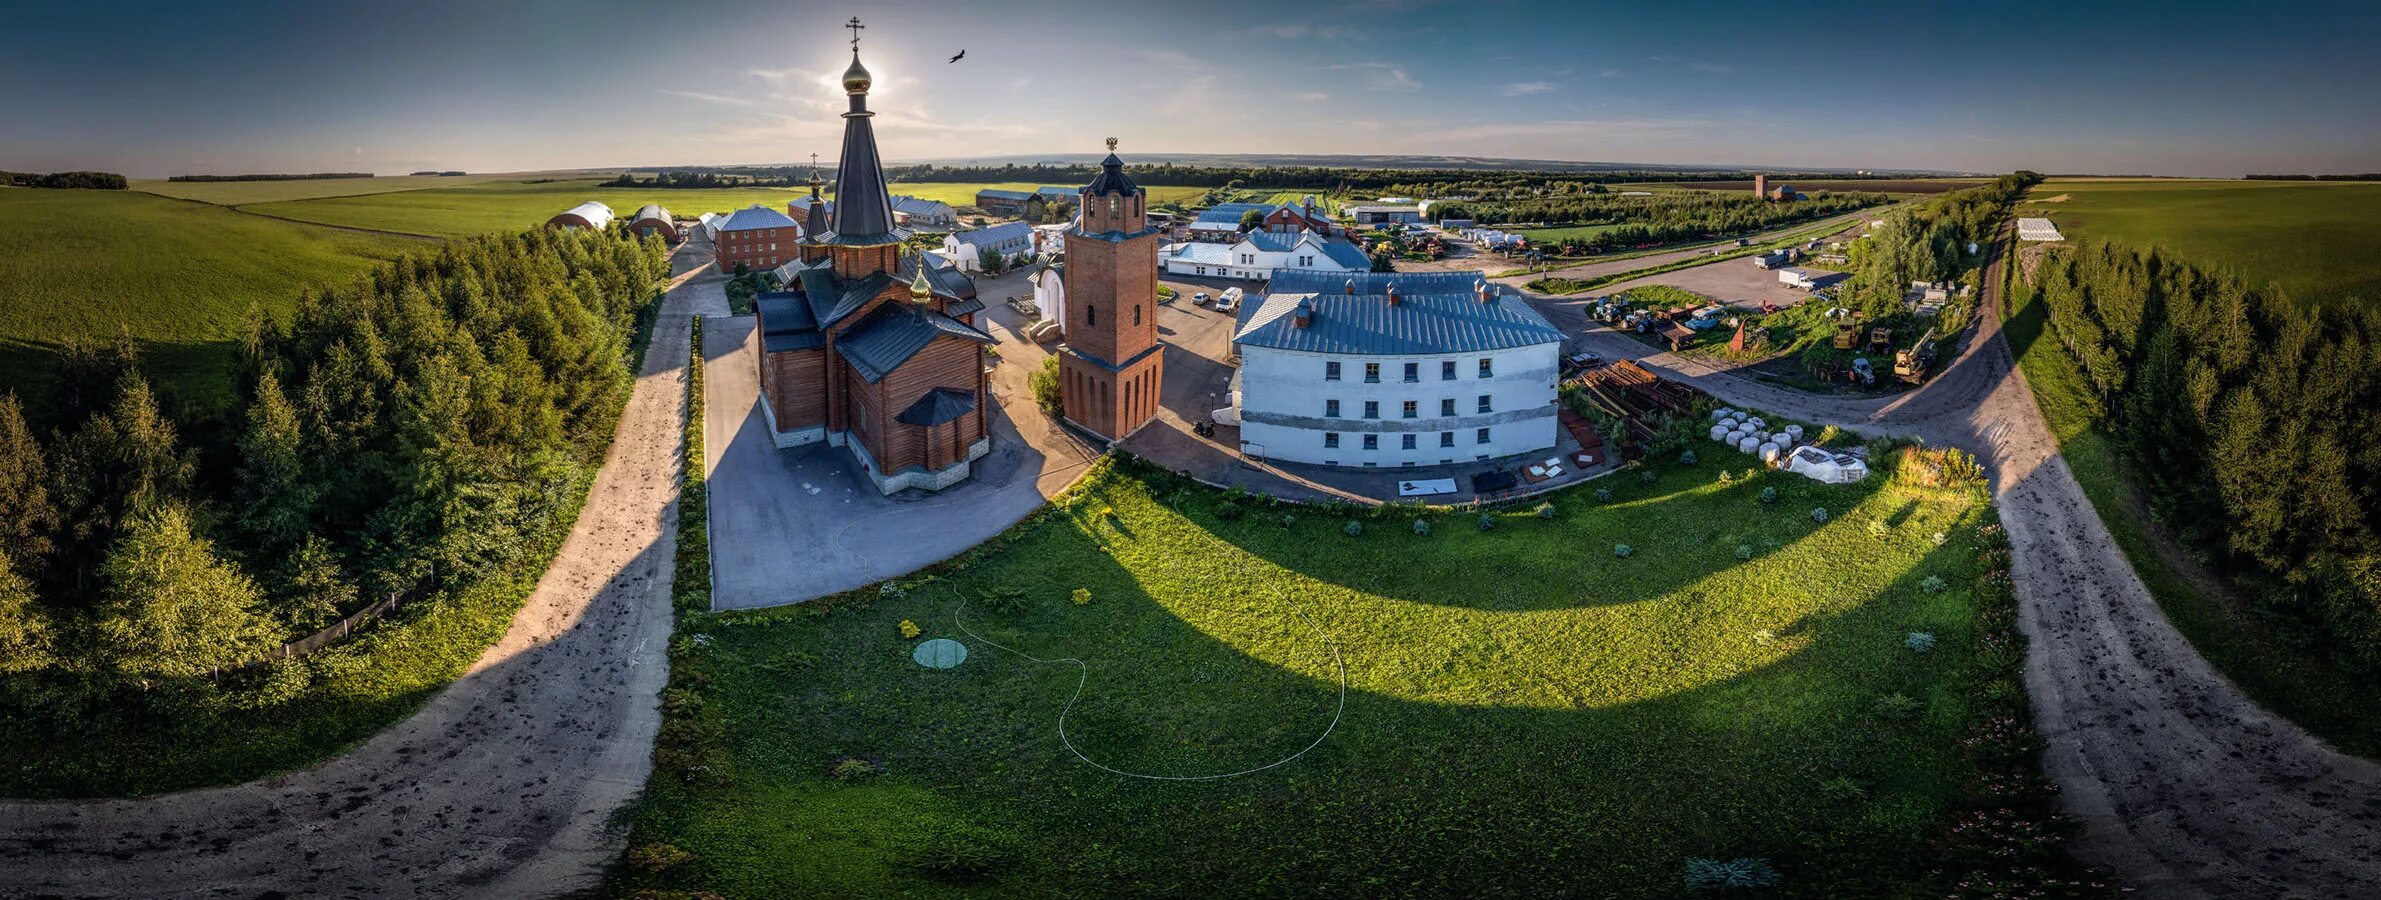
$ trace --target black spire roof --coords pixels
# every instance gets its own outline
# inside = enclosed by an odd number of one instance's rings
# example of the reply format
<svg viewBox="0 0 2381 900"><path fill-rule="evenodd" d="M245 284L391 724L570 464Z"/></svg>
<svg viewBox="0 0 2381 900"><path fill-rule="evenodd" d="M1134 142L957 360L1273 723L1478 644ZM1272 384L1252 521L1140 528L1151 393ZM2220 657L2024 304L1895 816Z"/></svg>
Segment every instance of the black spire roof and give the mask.
<svg viewBox="0 0 2381 900"><path fill-rule="evenodd" d="M860 66L855 48L852 69L845 74L844 83L850 98L850 110L843 115L847 122L836 186L833 233L823 242L848 245L878 245L898 242L908 235L906 230L895 228L886 181L870 121L873 115L866 107L866 95L871 80Z"/></svg>
<svg viewBox="0 0 2381 900"><path fill-rule="evenodd" d="M1123 163L1113 151L1115 141L1111 139L1109 143L1111 151L1101 164L1102 170L1083 190L1084 194L1095 196L1113 194L1132 196L1140 189L1122 170Z"/></svg>

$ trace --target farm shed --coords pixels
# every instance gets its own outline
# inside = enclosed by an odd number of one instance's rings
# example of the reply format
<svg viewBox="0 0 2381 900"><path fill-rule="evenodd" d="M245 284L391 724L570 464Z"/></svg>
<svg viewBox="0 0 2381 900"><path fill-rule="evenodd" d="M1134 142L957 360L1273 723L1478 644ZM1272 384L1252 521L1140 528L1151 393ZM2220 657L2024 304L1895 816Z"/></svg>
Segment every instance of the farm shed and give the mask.
<svg viewBox="0 0 2381 900"><path fill-rule="evenodd" d="M581 229L599 231L607 227L616 215L607 205L597 201L587 201L551 218L546 224L548 228L561 229Z"/></svg>
<svg viewBox="0 0 2381 900"><path fill-rule="evenodd" d="M649 204L639 209L630 226L630 230L641 238L658 233L668 242L674 244L680 240L680 234L669 212L659 205Z"/></svg>

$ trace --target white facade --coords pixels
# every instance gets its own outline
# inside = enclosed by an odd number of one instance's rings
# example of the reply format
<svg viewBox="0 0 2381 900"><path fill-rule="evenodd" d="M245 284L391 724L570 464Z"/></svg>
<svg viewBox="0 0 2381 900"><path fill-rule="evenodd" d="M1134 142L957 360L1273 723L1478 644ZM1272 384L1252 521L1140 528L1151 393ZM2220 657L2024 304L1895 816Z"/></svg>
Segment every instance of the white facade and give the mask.
<svg viewBox="0 0 2381 900"><path fill-rule="evenodd" d="M1041 318L1050 322L1065 323L1065 288L1062 268L1046 266L1030 277L1035 286L1034 301Z"/></svg>
<svg viewBox="0 0 2381 900"><path fill-rule="evenodd" d="M1370 260L1355 245L1303 231L1294 235L1254 231L1229 244L1197 241L1171 244L1160 249L1160 270L1166 274L1260 280L1269 279L1279 269L1348 272L1370 271Z"/></svg>
<svg viewBox="0 0 2381 900"><path fill-rule="evenodd" d="M1558 444L1558 342L1515 348L1424 356L1325 354L1245 345L1236 382L1243 452L1266 459L1339 466L1389 468L1460 463L1546 451ZM1413 365L1416 381L1406 381L1407 365ZM1338 378L1330 378L1330 363L1338 363ZM1480 376L1483 359L1490 375Z"/></svg>

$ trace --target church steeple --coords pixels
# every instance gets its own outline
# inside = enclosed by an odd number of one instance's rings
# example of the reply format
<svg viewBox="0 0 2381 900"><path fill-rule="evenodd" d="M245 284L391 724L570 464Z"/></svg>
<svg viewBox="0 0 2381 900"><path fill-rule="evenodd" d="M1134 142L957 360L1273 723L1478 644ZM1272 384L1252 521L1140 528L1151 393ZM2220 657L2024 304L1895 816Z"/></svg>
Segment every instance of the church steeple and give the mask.
<svg viewBox="0 0 2381 900"><path fill-rule="evenodd" d="M1101 164L1101 172L1080 191L1079 229L1088 234L1120 233L1137 234L1147 228L1144 193L1123 171L1123 163L1115 153L1116 138L1108 138L1106 142L1110 152Z"/></svg>
<svg viewBox="0 0 2381 900"><path fill-rule="evenodd" d="M833 235L826 242L846 246L874 246L897 243L908 235L895 227L887 185L870 121L874 114L866 106L866 97L874 79L859 59L857 30L861 29L856 16L848 26L854 30L852 64L843 75L842 85L849 96L849 110L841 116L847 121L837 179Z"/></svg>

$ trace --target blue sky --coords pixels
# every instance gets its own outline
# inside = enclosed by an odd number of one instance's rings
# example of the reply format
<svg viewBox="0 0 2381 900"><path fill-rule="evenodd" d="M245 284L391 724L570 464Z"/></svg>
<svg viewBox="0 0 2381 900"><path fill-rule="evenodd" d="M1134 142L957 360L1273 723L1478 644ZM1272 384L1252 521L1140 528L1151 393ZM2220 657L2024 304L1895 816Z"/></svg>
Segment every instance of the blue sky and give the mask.
<svg viewBox="0 0 2381 900"><path fill-rule="evenodd" d="M246 3L117 4L104 1L12 10L0 60L0 169L98 168L149 177L190 172L473 170L781 162L833 156L841 99L831 81L849 60L843 20L860 15L884 154L893 160L1093 151L1112 134L1131 152L1436 154L1659 163L2179 174L2381 170L2381 55L2369 50L2381 4L2003 3L1744 4L1378 0L1371 2L903 2L899 4L728 2L357 3L288 8Z"/></svg>

